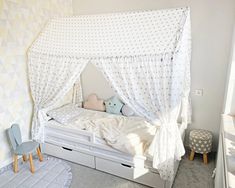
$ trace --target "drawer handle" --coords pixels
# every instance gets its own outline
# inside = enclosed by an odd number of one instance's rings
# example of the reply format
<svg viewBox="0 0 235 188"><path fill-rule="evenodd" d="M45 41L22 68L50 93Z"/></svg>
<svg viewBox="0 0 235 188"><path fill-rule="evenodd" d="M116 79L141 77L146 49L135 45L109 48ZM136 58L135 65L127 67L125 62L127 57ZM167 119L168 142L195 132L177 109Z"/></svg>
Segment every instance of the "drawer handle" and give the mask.
<svg viewBox="0 0 235 188"><path fill-rule="evenodd" d="M130 168L134 168L130 165L129 165L121 163L122 166Z"/></svg>
<svg viewBox="0 0 235 188"><path fill-rule="evenodd" d="M72 151L72 149L64 147L61 147L64 149L70 151Z"/></svg>

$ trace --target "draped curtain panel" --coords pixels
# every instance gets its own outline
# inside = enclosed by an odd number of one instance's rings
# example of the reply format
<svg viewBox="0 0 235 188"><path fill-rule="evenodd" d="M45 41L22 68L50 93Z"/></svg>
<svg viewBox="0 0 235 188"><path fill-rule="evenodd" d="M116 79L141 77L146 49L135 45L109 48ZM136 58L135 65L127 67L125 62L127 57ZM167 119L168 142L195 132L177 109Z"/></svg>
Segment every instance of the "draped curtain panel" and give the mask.
<svg viewBox="0 0 235 188"><path fill-rule="evenodd" d="M80 75L86 65L87 61L81 58L75 58L67 57L61 58L61 56L54 56L43 54L31 53L29 52L28 64L29 66L29 76L32 96L34 103L34 113L32 125L32 138L37 141L42 142L44 141L44 125L47 117L45 112L52 109L61 98L61 97L65 96L67 92L71 89L76 81L79 80Z"/></svg>
<svg viewBox="0 0 235 188"><path fill-rule="evenodd" d="M33 122L32 135L34 139L43 142L44 126L47 111L53 107L59 99L63 97L73 86L79 78L81 73L88 62L92 63L100 70L121 99L131 107L139 116L143 116L154 124L160 124L160 129L156 133L149 149L149 154L153 159L153 167L157 168L162 178L166 180L172 180L174 176L174 161L179 160L184 153L184 149L177 123L178 115L182 106L181 115L185 129L190 120L190 103L189 99L190 87L191 34L190 27L190 12L188 8L180 8L165 10L110 14L70 17L51 20L43 31L29 49L29 74L30 82L35 108ZM81 89L76 91L76 96L82 96Z"/></svg>
<svg viewBox="0 0 235 188"><path fill-rule="evenodd" d="M73 103L80 107L82 107L83 97L83 95L81 81L80 76L74 85L73 90Z"/></svg>
<svg viewBox="0 0 235 188"><path fill-rule="evenodd" d="M95 64L103 73L107 80L108 80L122 100L132 108L138 115L143 116L154 123L157 119L160 120L160 129L155 136L149 151L150 156L153 156L153 167L158 168L162 178L169 179L173 178L174 172L174 163L175 159L179 159L184 153L184 149L177 124L177 119L181 104L181 96L183 89L183 84L177 84L183 82L181 74L183 70L174 70L177 71L181 71L172 76L173 65L172 67L173 61L171 56L168 56L163 59L157 56L152 57L118 58L108 59L96 62ZM173 62L177 64L179 62ZM167 156L167 161L165 157L165 156Z"/></svg>

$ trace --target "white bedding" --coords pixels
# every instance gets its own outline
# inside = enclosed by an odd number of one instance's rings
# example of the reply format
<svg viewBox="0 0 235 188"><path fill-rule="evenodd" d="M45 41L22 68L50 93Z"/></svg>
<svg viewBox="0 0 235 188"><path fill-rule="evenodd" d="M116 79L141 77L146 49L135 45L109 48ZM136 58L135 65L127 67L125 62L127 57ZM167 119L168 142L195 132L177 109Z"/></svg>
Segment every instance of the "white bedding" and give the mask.
<svg viewBox="0 0 235 188"><path fill-rule="evenodd" d="M48 112L47 111L48 116L49 116L54 119L58 122L62 124L66 124L73 121L73 119L77 117L82 111L82 108L77 107L75 104L69 104L71 103L67 104L58 108L52 110Z"/></svg>
<svg viewBox="0 0 235 188"><path fill-rule="evenodd" d="M134 155L143 155L148 150L146 150L151 142L156 131L156 126L154 126L148 122L144 118L138 117L127 117L119 115L115 115L103 112L95 111L84 109L82 109L82 112L71 122L63 126L74 129L87 130L87 131L95 133L96 136L104 139L108 145L114 148L129 154Z"/></svg>

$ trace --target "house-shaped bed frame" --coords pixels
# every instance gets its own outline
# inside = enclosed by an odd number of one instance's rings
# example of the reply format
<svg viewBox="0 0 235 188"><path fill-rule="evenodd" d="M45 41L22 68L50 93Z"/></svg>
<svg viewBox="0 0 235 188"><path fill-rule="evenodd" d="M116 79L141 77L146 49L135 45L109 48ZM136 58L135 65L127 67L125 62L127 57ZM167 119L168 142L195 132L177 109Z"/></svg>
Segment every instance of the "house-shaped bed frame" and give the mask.
<svg viewBox="0 0 235 188"><path fill-rule="evenodd" d="M177 164L184 152L182 137L185 129L190 121L190 104L189 100L190 84L190 70L191 50L190 15L189 8L179 8L167 10L146 11L93 15L86 15L53 19L49 21L45 28L32 45L28 52L29 77L32 95L34 102L34 113L32 131L33 139L44 143L46 153L79 163L116 175L154 187L171 187L177 168ZM144 117L154 123L157 119L161 125L154 138L149 150L152 156L151 165L147 165L148 160L143 156L130 156L119 152L101 143L97 143L95 134L84 131L78 131L64 130L53 125L47 118L46 114L73 86L79 80L80 74L88 63L93 63L103 74L123 101L127 104L140 116ZM182 122L180 130L176 120L181 112Z"/></svg>

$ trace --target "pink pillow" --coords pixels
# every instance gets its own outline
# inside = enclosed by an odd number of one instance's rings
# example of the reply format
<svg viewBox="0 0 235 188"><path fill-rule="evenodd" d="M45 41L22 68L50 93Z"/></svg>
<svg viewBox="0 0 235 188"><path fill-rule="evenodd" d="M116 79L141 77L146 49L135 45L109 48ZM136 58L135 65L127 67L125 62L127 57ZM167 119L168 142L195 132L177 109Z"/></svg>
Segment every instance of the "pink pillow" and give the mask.
<svg viewBox="0 0 235 188"><path fill-rule="evenodd" d="M89 95L87 100L84 103L83 107L86 109L101 111L105 111L105 108L104 101L99 99L98 98L96 94L92 94L90 95Z"/></svg>

